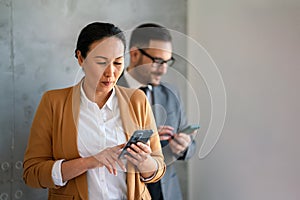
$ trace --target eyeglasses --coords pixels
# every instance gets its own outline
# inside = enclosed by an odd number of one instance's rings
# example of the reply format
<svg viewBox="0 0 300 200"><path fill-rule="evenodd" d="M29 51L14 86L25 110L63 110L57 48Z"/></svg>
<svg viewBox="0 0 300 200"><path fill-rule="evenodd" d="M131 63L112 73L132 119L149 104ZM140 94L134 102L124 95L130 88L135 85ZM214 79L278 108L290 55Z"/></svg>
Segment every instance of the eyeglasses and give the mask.
<svg viewBox="0 0 300 200"><path fill-rule="evenodd" d="M153 57L147 53L142 49L138 49L142 54L146 56L152 60L153 64L154 67L158 67L163 65L165 63L168 65L166 66L171 66L173 65L175 61L174 57L172 57L168 60L164 60L160 58L154 57Z"/></svg>

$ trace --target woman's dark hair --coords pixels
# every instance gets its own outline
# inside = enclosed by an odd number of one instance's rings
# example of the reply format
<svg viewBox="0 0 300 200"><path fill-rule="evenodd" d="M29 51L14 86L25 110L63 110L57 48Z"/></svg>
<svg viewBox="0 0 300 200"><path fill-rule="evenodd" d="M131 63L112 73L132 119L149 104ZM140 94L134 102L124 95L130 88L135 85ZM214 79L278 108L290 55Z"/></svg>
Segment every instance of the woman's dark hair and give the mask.
<svg viewBox="0 0 300 200"><path fill-rule="evenodd" d="M124 52L126 48L126 42L125 37L123 33L119 28L112 24L108 23L96 22L92 22L94 23L89 24L82 29L78 37L77 44L75 51L75 57L78 58L77 55L77 50L79 50L84 59L85 58L86 58L90 46L93 42L98 41L104 38L113 36L121 40L124 46Z"/></svg>

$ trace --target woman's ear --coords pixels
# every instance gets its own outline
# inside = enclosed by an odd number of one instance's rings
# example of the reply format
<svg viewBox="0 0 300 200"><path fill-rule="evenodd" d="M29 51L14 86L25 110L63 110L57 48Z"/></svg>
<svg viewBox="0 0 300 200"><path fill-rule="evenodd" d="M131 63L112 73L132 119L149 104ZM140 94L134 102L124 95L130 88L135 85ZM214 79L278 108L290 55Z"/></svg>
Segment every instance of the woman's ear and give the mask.
<svg viewBox="0 0 300 200"><path fill-rule="evenodd" d="M79 65L82 67L82 65L84 61L84 59L81 54L80 50L77 50L76 53Z"/></svg>

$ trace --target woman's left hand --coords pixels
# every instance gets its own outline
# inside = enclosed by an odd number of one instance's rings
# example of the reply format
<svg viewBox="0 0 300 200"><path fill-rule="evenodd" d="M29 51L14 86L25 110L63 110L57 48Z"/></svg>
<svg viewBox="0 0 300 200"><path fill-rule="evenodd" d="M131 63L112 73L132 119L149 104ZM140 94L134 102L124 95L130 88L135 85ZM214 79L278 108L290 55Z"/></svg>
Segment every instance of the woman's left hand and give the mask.
<svg viewBox="0 0 300 200"><path fill-rule="evenodd" d="M152 152L150 147L147 143L145 144L141 142L139 142L135 144L131 144L130 148L127 149L131 156L126 156L127 160L131 161L130 162L138 167L144 163L150 156L151 152Z"/></svg>
<svg viewBox="0 0 300 200"><path fill-rule="evenodd" d="M148 143L145 144L141 142L136 143L138 144L133 144L127 149L130 154L131 155L125 155L125 158L138 168L138 169L144 177L153 174L157 169L156 162L151 156L152 151Z"/></svg>

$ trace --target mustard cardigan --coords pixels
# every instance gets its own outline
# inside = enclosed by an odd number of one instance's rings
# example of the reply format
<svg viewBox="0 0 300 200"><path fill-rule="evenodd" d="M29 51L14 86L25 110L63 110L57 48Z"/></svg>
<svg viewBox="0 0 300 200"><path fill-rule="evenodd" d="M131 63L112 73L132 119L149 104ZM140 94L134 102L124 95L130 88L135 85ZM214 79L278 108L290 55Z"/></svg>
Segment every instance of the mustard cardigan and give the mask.
<svg viewBox="0 0 300 200"><path fill-rule="evenodd" d="M26 184L33 187L42 188L49 188L48 199L72 199L76 200L81 199L88 200L88 194L87 178L85 173L69 181L65 186L60 187L54 185L51 174L52 168L55 161L61 159L70 160L80 157L77 147L77 127L80 105L80 82L76 85L68 88L49 91L44 94L39 105L34 118L27 147L24 158L24 165L23 178ZM159 180L165 172L165 166L161 149L159 138L151 108L143 92L139 90L130 89L119 86L115 86L122 121L127 140L136 129L153 129L154 133L150 140L150 144L152 151L151 156L158 162L158 170L154 178L148 182L155 182ZM144 182L140 181L140 174L136 171L134 166L128 163L127 170L127 196L128 200L146 199L151 199L150 195Z"/></svg>

